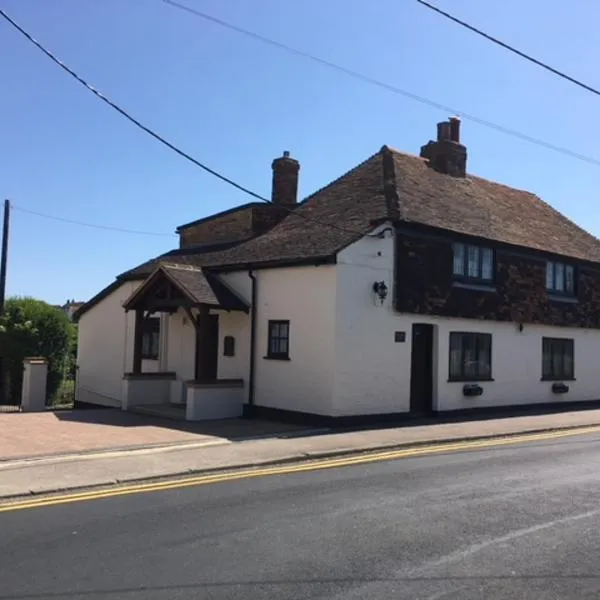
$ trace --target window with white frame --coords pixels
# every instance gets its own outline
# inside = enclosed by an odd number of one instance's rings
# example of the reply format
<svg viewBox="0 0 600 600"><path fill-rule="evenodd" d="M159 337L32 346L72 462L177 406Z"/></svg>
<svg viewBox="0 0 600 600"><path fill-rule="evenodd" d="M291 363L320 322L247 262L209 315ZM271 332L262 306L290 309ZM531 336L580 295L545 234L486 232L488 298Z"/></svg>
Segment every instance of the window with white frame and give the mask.
<svg viewBox="0 0 600 600"><path fill-rule="evenodd" d="M467 281L490 283L494 280L494 254L491 248L462 243L453 243L453 274L455 278Z"/></svg>
<svg viewBox="0 0 600 600"><path fill-rule="evenodd" d="M549 260L546 264L546 287L547 291L553 294L574 296L575 292L575 270L573 265L563 263Z"/></svg>

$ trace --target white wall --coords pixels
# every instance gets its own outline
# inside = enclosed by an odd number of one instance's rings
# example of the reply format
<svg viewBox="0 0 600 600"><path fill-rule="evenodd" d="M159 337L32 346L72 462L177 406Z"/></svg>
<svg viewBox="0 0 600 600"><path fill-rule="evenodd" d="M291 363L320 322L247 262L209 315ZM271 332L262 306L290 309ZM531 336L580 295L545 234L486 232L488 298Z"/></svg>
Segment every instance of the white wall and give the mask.
<svg viewBox="0 0 600 600"><path fill-rule="evenodd" d="M409 410L409 392L411 352L409 318L393 314L392 306L393 286L394 242L392 232L387 231L384 238L363 238L340 252L337 258L337 272L335 358L333 416L404 412ZM375 281L384 281L390 293L382 306L374 297L372 286ZM406 331L405 343L394 343L394 331ZM373 233L384 231L385 225Z"/></svg>
<svg viewBox="0 0 600 600"><path fill-rule="evenodd" d="M438 398L439 410L450 410L480 407L573 401L599 400L600 394L600 331L577 328L560 328L525 324L521 334L515 324L457 319L441 320L437 321L439 341ZM492 382L480 382L484 392L480 397L463 397L462 392L462 383L448 382L449 338L450 331L469 331L492 334ZM542 365L542 337L562 337L574 339L575 381L565 381L571 390L565 394L555 394L551 392L552 381L541 381Z"/></svg>
<svg viewBox="0 0 600 600"><path fill-rule="evenodd" d="M250 315L243 312L234 311L230 312L222 311L212 311L219 315L219 342L218 375L218 379L243 379L247 389L250 365ZM234 338L234 356L224 356L223 352L224 346L224 337L231 336Z"/></svg>
<svg viewBox="0 0 600 600"><path fill-rule="evenodd" d="M219 315L219 344L218 379L243 379L244 383L243 392L245 398L244 402L248 402L250 365L251 321L250 312L246 313L239 311L210 311ZM219 279L227 286L250 305L251 303L252 283L247 271L236 272L219 274ZM224 336L233 336L235 341L235 354L231 357L223 356Z"/></svg>
<svg viewBox="0 0 600 600"><path fill-rule="evenodd" d="M183 309L179 309L179 311L168 318L166 348L166 371L176 372L177 380L182 381L194 380L195 372L196 338L194 326Z"/></svg>
<svg viewBox="0 0 600 600"><path fill-rule="evenodd" d="M123 284L81 316L78 328L78 354L77 363L79 367L77 378L79 401L111 406L121 406L122 380L124 372L131 370L133 359L133 331L135 317L133 313L125 313L122 304L134 291L141 282L124 282Z"/></svg>
<svg viewBox="0 0 600 600"><path fill-rule="evenodd" d="M394 243L392 233L384 239L364 238L339 253L337 269L335 364L333 414L337 416L366 414L408 412L410 405L411 336L413 323L429 323L434 325L434 410L450 410L534 403L597 400L600 396L600 330L526 325L520 334L515 323L431 317L424 315L400 314L393 311ZM480 397L463 397L462 390L464 383L448 382L449 348L450 331L469 331L492 334L492 382L480 382L485 392ZM573 337L575 350L575 381L569 382L570 391L566 394L552 394L551 389L552 382L541 381L542 337ZM390 294L383 305L374 302L372 283L384 279ZM394 342L394 331L405 331L406 341L401 343ZM399 286L411 284L400 280Z"/></svg>
<svg viewBox="0 0 600 600"><path fill-rule="evenodd" d="M336 277L335 266L316 266L260 270L256 271L258 291L255 349L256 360L255 371L255 404L259 406L328 415L331 411L333 377ZM290 361L267 359L268 320L290 320Z"/></svg>

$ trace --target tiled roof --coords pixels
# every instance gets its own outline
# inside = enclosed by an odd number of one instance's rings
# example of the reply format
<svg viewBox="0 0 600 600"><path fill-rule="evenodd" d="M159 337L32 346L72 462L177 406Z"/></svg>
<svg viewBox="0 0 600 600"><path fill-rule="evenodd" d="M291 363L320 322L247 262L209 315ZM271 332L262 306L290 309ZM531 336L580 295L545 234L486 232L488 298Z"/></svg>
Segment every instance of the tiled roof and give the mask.
<svg viewBox="0 0 600 600"><path fill-rule="evenodd" d="M174 282L176 282L180 288L186 291L189 297L199 304L205 304L213 306L219 306L228 310L248 310L248 304L215 276L209 273L205 273L200 269L193 267L187 267L179 265L168 265L162 265L162 268Z"/></svg>
<svg viewBox="0 0 600 600"><path fill-rule="evenodd" d="M217 267L303 260L331 257L370 230L374 223L388 220L416 223L583 260L600 262L600 241L555 210L533 194L470 175L462 178L439 173L429 167L426 159L402 153L384 146L380 151L344 175L310 196L291 214L265 234L221 251L206 249L176 250L124 274L147 275L160 261L198 266Z"/></svg>
<svg viewBox="0 0 600 600"><path fill-rule="evenodd" d="M248 307L247 303L215 276L209 273L204 273L200 268L169 264L162 264L155 269L144 285L137 289L123 305L127 308L132 308L157 279L165 277L169 280L194 304L204 304L229 310L238 310L247 311Z"/></svg>
<svg viewBox="0 0 600 600"><path fill-rule="evenodd" d="M454 177L438 173L427 166L427 161L392 150L397 193L401 219L469 235L593 262L600 262L600 240L578 226L534 194L470 175L465 178Z"/></svg>

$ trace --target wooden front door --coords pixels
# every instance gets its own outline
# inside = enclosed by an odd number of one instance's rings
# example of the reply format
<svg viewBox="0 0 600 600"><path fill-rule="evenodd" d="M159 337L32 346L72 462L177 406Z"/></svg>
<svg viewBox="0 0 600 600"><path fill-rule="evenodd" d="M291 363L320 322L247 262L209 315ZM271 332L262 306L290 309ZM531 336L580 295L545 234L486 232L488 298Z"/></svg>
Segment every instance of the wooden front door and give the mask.
<svg viewBox="0 0 600 600"><path fill-rule="evenodd" d="M433 325L427 324L413 324L412 332L411 370L410 393L410 413L417 416L424 416L432 413L433 395Z"/></svg>
<svg viewBox="0 0 600 600"><path fill-rule="evenodd" d="M208 315L204 322L206 331L198 330L196 334L196 358L195 379L212 380L217 379L218 367L219 335L219 320L218 315Z"/></svg>

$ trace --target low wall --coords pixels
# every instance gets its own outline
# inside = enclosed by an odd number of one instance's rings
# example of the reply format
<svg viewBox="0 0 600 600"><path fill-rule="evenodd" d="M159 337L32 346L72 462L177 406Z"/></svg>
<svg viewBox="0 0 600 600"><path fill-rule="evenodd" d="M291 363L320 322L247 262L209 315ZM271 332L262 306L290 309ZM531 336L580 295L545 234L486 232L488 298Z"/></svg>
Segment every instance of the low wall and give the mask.
<svg viewBox="0 0 600 600"><path fill-rule="evenodd" d="M228 379L208 382L190 381L186 383L186 420L196 421L229 418L234 418L242 416L244 400L244 384L242 379Z"/></svg>
<svg viewBox="0 0 600 600"><path fill-rule="evenodd" d="M123 378L122 410L127 410L132 407L140 405L161 404L165 404L169 402L170 397L171 383L176 377L176 373L166 372L154 372L152 373L126 373Z"/></svg>

